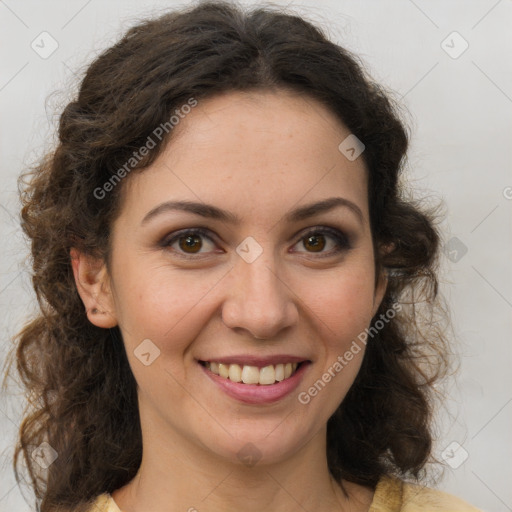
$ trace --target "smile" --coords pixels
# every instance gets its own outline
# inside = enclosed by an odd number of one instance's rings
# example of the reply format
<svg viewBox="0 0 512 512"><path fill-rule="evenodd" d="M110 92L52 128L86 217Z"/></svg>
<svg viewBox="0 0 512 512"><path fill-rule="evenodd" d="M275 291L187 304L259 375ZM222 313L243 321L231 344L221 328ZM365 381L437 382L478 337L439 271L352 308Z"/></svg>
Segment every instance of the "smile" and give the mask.
<svg viewBox="0 0 512 512"><path fill-rule="evenodd" d="M282 362L275 361L275 364L269 364L268 358L253 358L252 364L243 364L243 360L252 359L236 357L236 362L229 363L225 359L223 363L212 361L198 360L198 365L203 371L205 376L224 393L240 402L256 405L268 404L282 400L296 390L303 378L305 373L311 365L311 361L295 357L293 362L284 362L292 358L279 358ZM271 359L278 359L276 356Z"/></svg>
<svg viewBox="0 0 512 512"><path fill-rule="evenodd" d="M251 365L228 364L210 361L201 361L201 364L207 368L213 373L233 382L254 385L271 385L289 378L294 374L301 363L282 363L274 365L268 365L261 368Z"/></svg>

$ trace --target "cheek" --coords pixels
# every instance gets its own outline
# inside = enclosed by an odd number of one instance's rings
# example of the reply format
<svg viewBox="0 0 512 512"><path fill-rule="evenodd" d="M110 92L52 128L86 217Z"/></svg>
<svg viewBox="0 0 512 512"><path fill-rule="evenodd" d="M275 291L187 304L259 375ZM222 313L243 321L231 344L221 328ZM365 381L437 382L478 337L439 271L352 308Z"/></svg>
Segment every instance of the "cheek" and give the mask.
<svg viewBox="0 0 512 512"><path fill-rule="evenodd" d="M340 272L336 275L326 277L314 288L304 286L302 290L303 296L308 298L304 301L318 320L318 326L322 333L322 338L327 344L340 349L368 327L372 317L374 304L374 290L373 273L371 269L356 269Z"/></svg>
<svg viewBox="0 0 512 512"><path fill-rule="evenodd" d="M372 316L374 291L373 274L371 268L343 272L324 280L321 290L316 293L309 292L307 304L310 310L310 317L314 323L315 341L318 347L316 364L309 378L305 380L298 393L298 400L308 414L315 419L315 428L327 421L339 405L352 385L360 369L366 347L360 336L370 324ZM308 293L304 287L303 293Z"/></svg>
<svg viewBox="0 0 512 512"><path fill-rule="evenodd" d="M182 352L199 333L202 327L198 315L204 315L204 308L208 306L209 294L219 279L216 275L208 274L201 275L181 272L173 272L163 267L144 273L144 276L138 276L134 273L116 290L119 322L127 345L134 348L144 339L149 339L163 352Z"/></svg>

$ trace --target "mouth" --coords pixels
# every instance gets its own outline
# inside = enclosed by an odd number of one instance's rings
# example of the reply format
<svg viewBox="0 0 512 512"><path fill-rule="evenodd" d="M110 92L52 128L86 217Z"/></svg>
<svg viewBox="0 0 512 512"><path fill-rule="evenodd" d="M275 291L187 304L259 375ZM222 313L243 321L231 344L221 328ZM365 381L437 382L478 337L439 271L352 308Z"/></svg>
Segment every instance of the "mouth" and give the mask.
<svg viewBox="0 0 512 512"><path fill-rule="evenodd" d="M252 405L261 406L278 402L290 396L298 387L312 363L310 360L302 360L294 356L283 358L273 357L275 364L269 364L268 358L247 358L233 357L234 361L229 362L225 359L224 362L198 360L198 365L210 382L225 394L239 402ZM248 359L251 364L243 364Z"/></svg>
<svg viewBox="0 0 512 512"><path fill-rule="evenodd" d="M216 375L236 383L265 386L284 381L290 378L298 371L299 367L308 361L282 363L261 367L250 365L231 364L212 361L199 361L200 364Z"/></svg>

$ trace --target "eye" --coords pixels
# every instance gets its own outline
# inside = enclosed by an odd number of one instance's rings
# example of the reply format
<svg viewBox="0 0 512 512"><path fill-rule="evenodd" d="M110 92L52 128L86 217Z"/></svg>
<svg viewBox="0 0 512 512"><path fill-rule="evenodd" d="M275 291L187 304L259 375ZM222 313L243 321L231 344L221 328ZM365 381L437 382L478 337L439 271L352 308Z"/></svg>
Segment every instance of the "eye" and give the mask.
<svg viewBox="0 0 512 512"><path fill-rule="evenodd" d="M296 245L302 243L302 246L310 253L318 253L327 256L342 252L351 248L350 243L346 235L342 232L336 229L325 227L318 228L318 227L307 232ZM329 247L329 238L330 240L330 250ZM327 247L326 251L323 250Z"/></svg>
<svg viewBox="0 0 512 512"><path fill-rule="evenodd" d="M165 238L160 245L165 248L170 248L179 256L185 258L195 258L196 255L203 254L207 254L212 251L219 252L224 251L215 251L216 245L208 231L202 228L190 228L172 234L172 236ZM296 245L302 243L302 247L309 253L316 253L321 257L331 256L352 248L347 236L339 230L327 227L316 227L305 233ZM206 247L204 242L206 239L207 242Z"/></svg>
<svg viewBox="0 0 512 512"><path fill-rule="evenodd" d="M190 257L197 254L201 254L203 252L210 252L209 250L201 251L205 245L203 241L204 239L208 240L213 248L215 248L215 244L206 230L199 228L194 228L180 231L174 234L171 238L167 238L162 241L161 245L166 248L170 247L179 255L185 257Z"/></svg>

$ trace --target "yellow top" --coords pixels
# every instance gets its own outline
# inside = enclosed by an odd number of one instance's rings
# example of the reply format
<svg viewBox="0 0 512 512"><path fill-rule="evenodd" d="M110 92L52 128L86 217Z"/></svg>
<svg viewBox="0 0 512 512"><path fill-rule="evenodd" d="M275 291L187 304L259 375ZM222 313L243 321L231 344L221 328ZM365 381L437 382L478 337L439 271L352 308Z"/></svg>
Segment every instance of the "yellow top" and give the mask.
<svg viewBox="0 0 512 512"><path fill-rule="evenodd" d="M368 512L481 512L480 510L470 505L461 499L438 490L404 482L398 479L390 477L382 477L377 486L374 495L373 500ZM89 512L122 512L109 493L104 493L97 498Z"/></svg>

